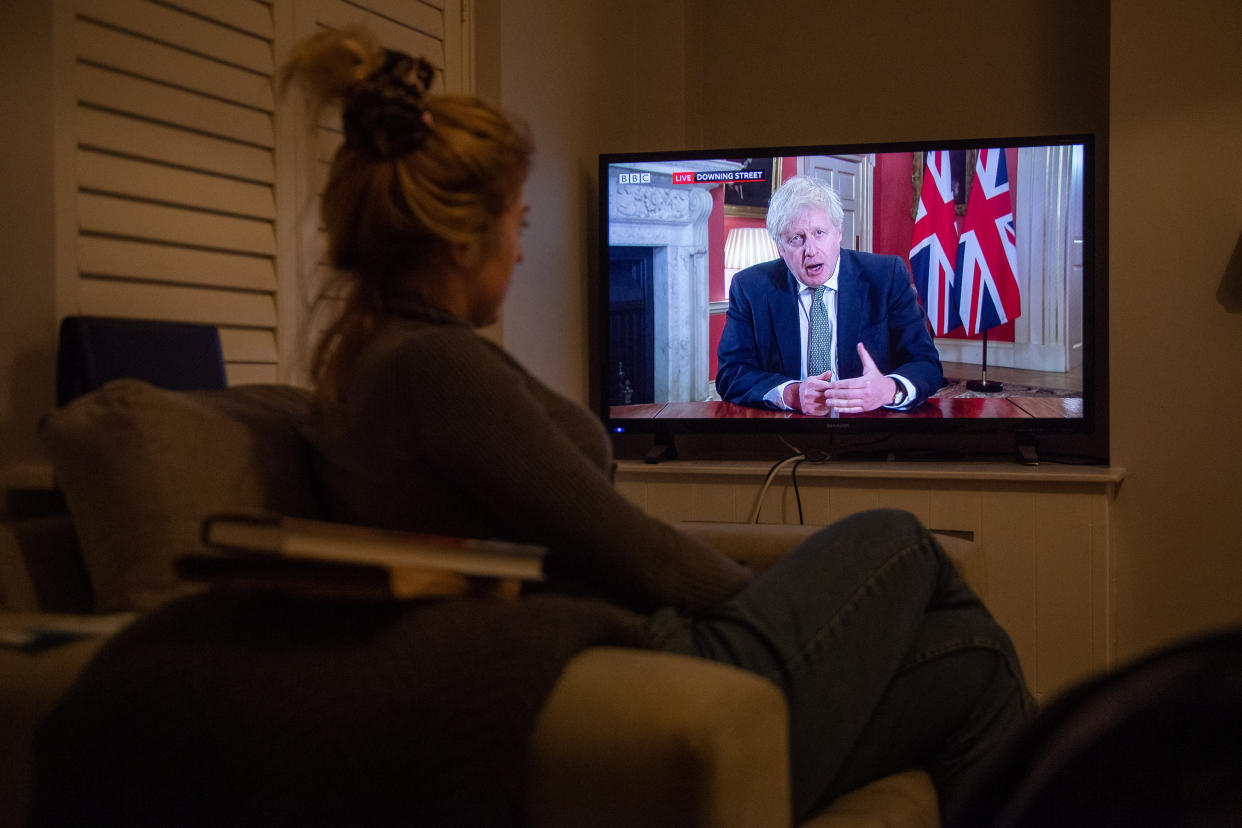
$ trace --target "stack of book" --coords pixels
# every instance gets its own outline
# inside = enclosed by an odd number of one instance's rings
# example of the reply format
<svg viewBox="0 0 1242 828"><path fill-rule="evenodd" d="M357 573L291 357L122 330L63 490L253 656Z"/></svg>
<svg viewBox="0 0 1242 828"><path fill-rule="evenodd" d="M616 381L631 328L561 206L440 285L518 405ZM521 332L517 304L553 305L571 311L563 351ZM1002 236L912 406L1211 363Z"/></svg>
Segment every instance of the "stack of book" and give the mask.
<svg viewBox="0 0 1242 828"><path fill-rule="evenodd" d="M527 544L416 533L274 515L220 514L207 517L202 524L202 540L211 552L182 555L175 562L180 577L233 588L260 588L314 596L371 599L400 599L458 596L516 597L523 581L542 581L545 548Z"/></svg>

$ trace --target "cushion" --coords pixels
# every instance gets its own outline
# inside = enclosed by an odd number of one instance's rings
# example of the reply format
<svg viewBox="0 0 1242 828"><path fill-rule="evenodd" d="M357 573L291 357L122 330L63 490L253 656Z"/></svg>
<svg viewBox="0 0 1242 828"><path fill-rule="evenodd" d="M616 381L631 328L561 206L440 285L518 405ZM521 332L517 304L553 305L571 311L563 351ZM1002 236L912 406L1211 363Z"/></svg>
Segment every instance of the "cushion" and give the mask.
<svg viewBox="0 0 1242 828"><path fill-rule="evenodd" d="M282 385L252 385L205 391L168 391L138 380L120 379L49 413L40 424L40 434L50 453L55 475L77 528L83 559L90 575L97 611L147 610L197 587L177 579L171 563L178 555L203 549L199 537L202 518L212 512L261 509L299 516L318 515L309 455L300 433L311 410L311 394L304 390Z"/></svg>
<svg viewBox="0 0 1242 828"><path fill-rule="evenodd" d="M938 828L941 824L937 794L930 777L925 771L916 769L894 774L872 782L839 798L812 819L801 824L798 828Z"/></svg>

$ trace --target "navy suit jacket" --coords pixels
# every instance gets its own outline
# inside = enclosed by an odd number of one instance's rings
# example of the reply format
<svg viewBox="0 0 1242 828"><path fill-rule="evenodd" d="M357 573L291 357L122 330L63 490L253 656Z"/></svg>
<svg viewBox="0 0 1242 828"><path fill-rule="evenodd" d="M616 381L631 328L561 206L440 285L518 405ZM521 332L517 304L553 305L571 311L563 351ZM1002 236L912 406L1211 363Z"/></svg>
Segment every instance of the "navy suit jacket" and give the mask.
<svg viewBox="0 0 1242 828"><path fill-rule="evenodd" d="M841 250L835 338L839 379L861 377L862 366L856 345L861 341L883 374L900 374L915 386L915 396L905 407L917 405L944 385L940 360L907 268L900 257ZM802 362L798 294L801 286L781 258L744 269L735 275L731 284L726 324L718 348L717 391L725 401L757 407L768 407L763 395L781 383L800 379Z"/></svg>

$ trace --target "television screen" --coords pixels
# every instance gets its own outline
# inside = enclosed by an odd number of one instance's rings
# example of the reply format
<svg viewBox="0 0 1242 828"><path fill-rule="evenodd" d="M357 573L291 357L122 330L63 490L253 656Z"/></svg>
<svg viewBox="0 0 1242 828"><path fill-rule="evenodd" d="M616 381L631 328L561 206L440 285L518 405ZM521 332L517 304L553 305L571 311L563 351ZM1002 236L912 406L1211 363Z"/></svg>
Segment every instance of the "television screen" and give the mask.
<svg viewBox="0 0 1242 828"><path fill-rule="evenodd" d="M1096 266L1094 137L1079 135L894 144L835 145L601 155L599 164L600 256L593 335L594 392L598 413L616 435L655 435L657 445L711 435L709 455L745 455L760 435L779 435L784 445L971 454L1042 442L1044 452L1061 450L1055 435L1083 461L1106 461L1106 345L1103 333L1104 281Z"/></svg>

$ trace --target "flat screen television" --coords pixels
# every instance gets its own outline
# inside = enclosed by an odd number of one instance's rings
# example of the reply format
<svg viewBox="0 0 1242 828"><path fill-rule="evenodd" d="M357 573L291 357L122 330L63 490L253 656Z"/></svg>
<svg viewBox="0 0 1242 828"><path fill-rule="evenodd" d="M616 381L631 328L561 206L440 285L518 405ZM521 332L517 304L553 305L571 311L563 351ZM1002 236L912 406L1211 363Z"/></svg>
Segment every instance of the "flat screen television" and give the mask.
<svg viewBox="0 0 1242 828"><path fill-rule="evenodd" d="M999 459L1108 463L1107 292L1103 192L1093 134L603 154L598 158L599 263L591 294L592 397L597 412L613 435L619 458L758 459L792 455L897 459ZM846 261L881 263L902 286L904 302L917 297L920 323L939 357L944 384L913 406L887 405L861 413L810 415L737 395L737 359L775 360L806 347L807 337L781 345L797 322L798 282L765 224L772 193L796 175L828 183L841 201L840 262L837 358L857 343L842 341L875 319L850 320L861 305L851 300ZM755 285L752 266L767 272L774 291L768 312L746 285ZM791 381L805 378L806 358L801 365L762 366ZM847 367L840 364L837 379L849 379ZM897 371L875 360L883 374Z"/></svg>

